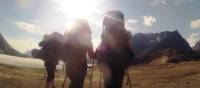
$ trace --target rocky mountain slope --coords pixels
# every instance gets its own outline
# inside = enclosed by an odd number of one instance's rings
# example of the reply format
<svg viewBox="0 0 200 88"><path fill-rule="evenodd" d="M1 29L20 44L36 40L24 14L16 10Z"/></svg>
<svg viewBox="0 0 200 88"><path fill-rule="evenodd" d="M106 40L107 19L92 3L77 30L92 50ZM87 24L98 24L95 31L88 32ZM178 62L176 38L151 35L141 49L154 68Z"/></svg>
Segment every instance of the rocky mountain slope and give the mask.
<svg viewBox="0 0 200 88"><path fill-rule="evenodd" d="M24 55L15 49L11 46L9 44L0 32L0 53L3 54L15 56L26 57L26 55Z"/></svg>
<svg viewBox="0 0 200 88"><path fill-rule="evenodd" d="M134 64L147 63L158 64L171 63L175 63L179 62L186 61L200 60L200 53L197 51L193 51L192 49L186 40L180 35L178 31L164 31L166 32L156 33L140 33L133 35L132 43L134 47L133 46L133 50L134 52L136 57L135 58Z"/></svg>
<svg viewBox="0 0 200 88"><path fill-rule="evenodd" d="M140 33L133 35L132 43L134 47L133 49L135 54L136 54L136 57L143 57L148 56L154 53L162 50L169 49L169 48L172 49L184 51L188 51L192 50L190 46L186 40L180 35L178 31L164 31L166 32L156 33Z"/></svg>
<svg viewBox="0 0 200 88"><path fill-rule="evenodd" d="M24 56L25 55L32 57L32 53L31 55L32 50L26 50L28 51L24 52Z"/></svg>
<svg viewBox="0 0 200 88"><path fill-rule="evenodd" d="M194 50L200 50L200 41L199 41L195 44L196 45L191 48Z"/></svg>

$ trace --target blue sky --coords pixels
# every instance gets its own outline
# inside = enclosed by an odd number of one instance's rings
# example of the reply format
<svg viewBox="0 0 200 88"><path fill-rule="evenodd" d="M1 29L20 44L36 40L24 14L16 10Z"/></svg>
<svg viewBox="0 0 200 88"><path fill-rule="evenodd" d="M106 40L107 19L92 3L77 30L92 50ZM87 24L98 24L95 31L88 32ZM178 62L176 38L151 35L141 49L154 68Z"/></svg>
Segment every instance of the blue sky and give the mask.
<svg viewBox="0 0 200 88"><path fill-rule="evenodd" d="M100 41L100 36L102 28L102 24L103 15L106 11L113 10L119 10L123 12L125 16L126 20L126 28L134 34L140 32L144 33L155 32L169 31L178 30L180 33L190 44L192 47L200 38L200 0L0 0L0 31L6 38L11 45L19 51L24 52L30 49L34 48L38 48L37 44L41 41L43 34L52 32L57 31L63 34L67 30L70 23L73 19L81 17L88 19L92 29L93 35L92 34L93 42L94 46L96 47Z"/></svg>

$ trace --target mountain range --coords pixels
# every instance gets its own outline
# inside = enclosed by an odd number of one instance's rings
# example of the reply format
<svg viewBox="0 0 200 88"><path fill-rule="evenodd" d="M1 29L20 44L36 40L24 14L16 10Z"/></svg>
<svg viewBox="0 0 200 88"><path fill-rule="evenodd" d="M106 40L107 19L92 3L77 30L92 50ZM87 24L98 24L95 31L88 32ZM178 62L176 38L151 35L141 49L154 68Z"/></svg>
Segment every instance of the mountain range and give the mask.
<svg viewBox="0 0 200 88"><path fill-rule="evenodd" d="M135 61L137 62L140 63L147 62L145 63L157 62L155 63L175 62L196 59L194 60L200 59L200 57L199 53L194 52L186 40L180 35L178 31L164 31L166 32L154 33L140 33L133 35L132 42L133 48L132 48L135 54L135 59L139 61ZM178 58L178 57L182 57L183 58Z"/></svg>
<svg viewBox="0 0 200 88"><path fill-rule="evenodd" d="M200 50L200 41L199 41L192 47L193 49L194 50Z"/></svg>
<svg viewBox="0 0 200 88"><path fill-rule="evenodd" d="M23 55L31 56L32 58L32 54L31 53L33 49L29 50L28 50L22 54L25 54Z"/></svg>
<svg viewBox="0 0 200 88"><path fill-rule="evenodd" d="M133 50L136 55L136 57L142 57L147 56L158 51L170 48L173 49L187 51L193 50L192 49L186 40L180 35L178 31L164 31L166 32L156 33L140 33L133 35L132 43L134 47Z"/></svg>
<svg viewBox="0 0 200 88"><path fill-rule="evenodd" d="M200 42L197 42L195 46L191 48L187 41L180 35L178 31L164 31L166 32L154 33L138 33L132 36L132 40L133 50L135 55L135 59L137 59L139 63L140 62L160 62L158 61L175 62L185 60L193 60L200 59L200 53L198 52L194 52L197 50L200 50ZM32 50L29 50L23 54L18 51L11 46L9 44L0 32L0 53L3 54L15 56L24 57L30 57L31 55ZM193 51L194 49L195 51ZM164 56L164 60L163 58ZM167 56L167 60L166 58Z"/></svg>
<svg viewBox="0 0 200 88"><path fill-rule="evenodd" d="M11 46L10 45L6 40L0 32L0 53L3 54L15 56L24 57L29 57L21 53L15 49Z"/></svg>

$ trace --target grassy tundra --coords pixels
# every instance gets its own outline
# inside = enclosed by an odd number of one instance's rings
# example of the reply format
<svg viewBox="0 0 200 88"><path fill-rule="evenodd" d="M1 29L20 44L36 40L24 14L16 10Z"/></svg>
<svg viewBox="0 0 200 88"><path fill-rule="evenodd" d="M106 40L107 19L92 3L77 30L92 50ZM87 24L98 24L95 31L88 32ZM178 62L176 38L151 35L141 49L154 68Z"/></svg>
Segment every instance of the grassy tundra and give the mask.
<svg viewBox="0 0 200 88"><path fill-rule="evenodd" d="M197 62L184 62L177 64L172 64L152 65L141 65L133 66L129 68L129 72L131 79L132 84L134 88L200 88L200 71L199 66L200 68L200 61L195 61ZM45 69L26 68L22 67L11 66L11 65L0 64L0 88L43 88L44 86L44 80ZM99 70L96 66L94 73L93 80L94 80L92 88L99 88ZM62 71L57 71L56 76L56 84L58 88L60 88L62 82L64 78L64 72ZM88 88L89 84L90 75L90 71L88 71L88 75L86 78L84 86L86 88ZM129 88L129 87L126 83L126 77L125 76L124 81L125 79L124 88ZM102 88L103 88L103 84L102 83Z"/></svg>

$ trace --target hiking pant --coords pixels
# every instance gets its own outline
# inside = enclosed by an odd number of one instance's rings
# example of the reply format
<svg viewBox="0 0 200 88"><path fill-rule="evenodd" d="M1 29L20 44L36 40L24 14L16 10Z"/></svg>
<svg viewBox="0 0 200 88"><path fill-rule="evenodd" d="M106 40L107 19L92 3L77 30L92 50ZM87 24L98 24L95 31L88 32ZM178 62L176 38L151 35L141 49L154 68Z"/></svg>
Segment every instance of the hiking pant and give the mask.
<svg viewBox="0 0 200 88"><path fill-rule="evenodd" d="M46 81L50 82L51 81L55 78L56 64L50 63L45 62L47 63L44 64L47 71L47 77Z"/></svg>
<svg viewBox="0 0 200 88"><path fill-rule="evenodd" d="M83 87L85 76L73 76L75 77L71 77L70 81L71 80L69 87L70 88L83 88Z"/></svg>
<svg viewBox="0 0 200 88"><path fill-rule="evenodd" d="M124 71L126 70L117 70L119 71L115 70L117 71L111 70L111 77L109 79L105 80L105 88L122 88L123 80L123 79L125 72Z"/></svg>
<svg viewBox="0 0 200 88"><path fill-rule="evenodd" d="M104 63L100 63L99 66L102 73L103 73L104 81L105 88L122 88L123 80L123 78L125 74L125 68L112 67L108 65L107 65Z"/></svg>
<svg viewBox="0 0 200 88"><path fill-rule="evenodd" d="M83 88L84 82L85 77L87 73L87 67L86 69L83 65L83 68L79 69L75 67L69 68L67 68L67 75L69 78L71 82L70 83L69 88Z"/></svg>

